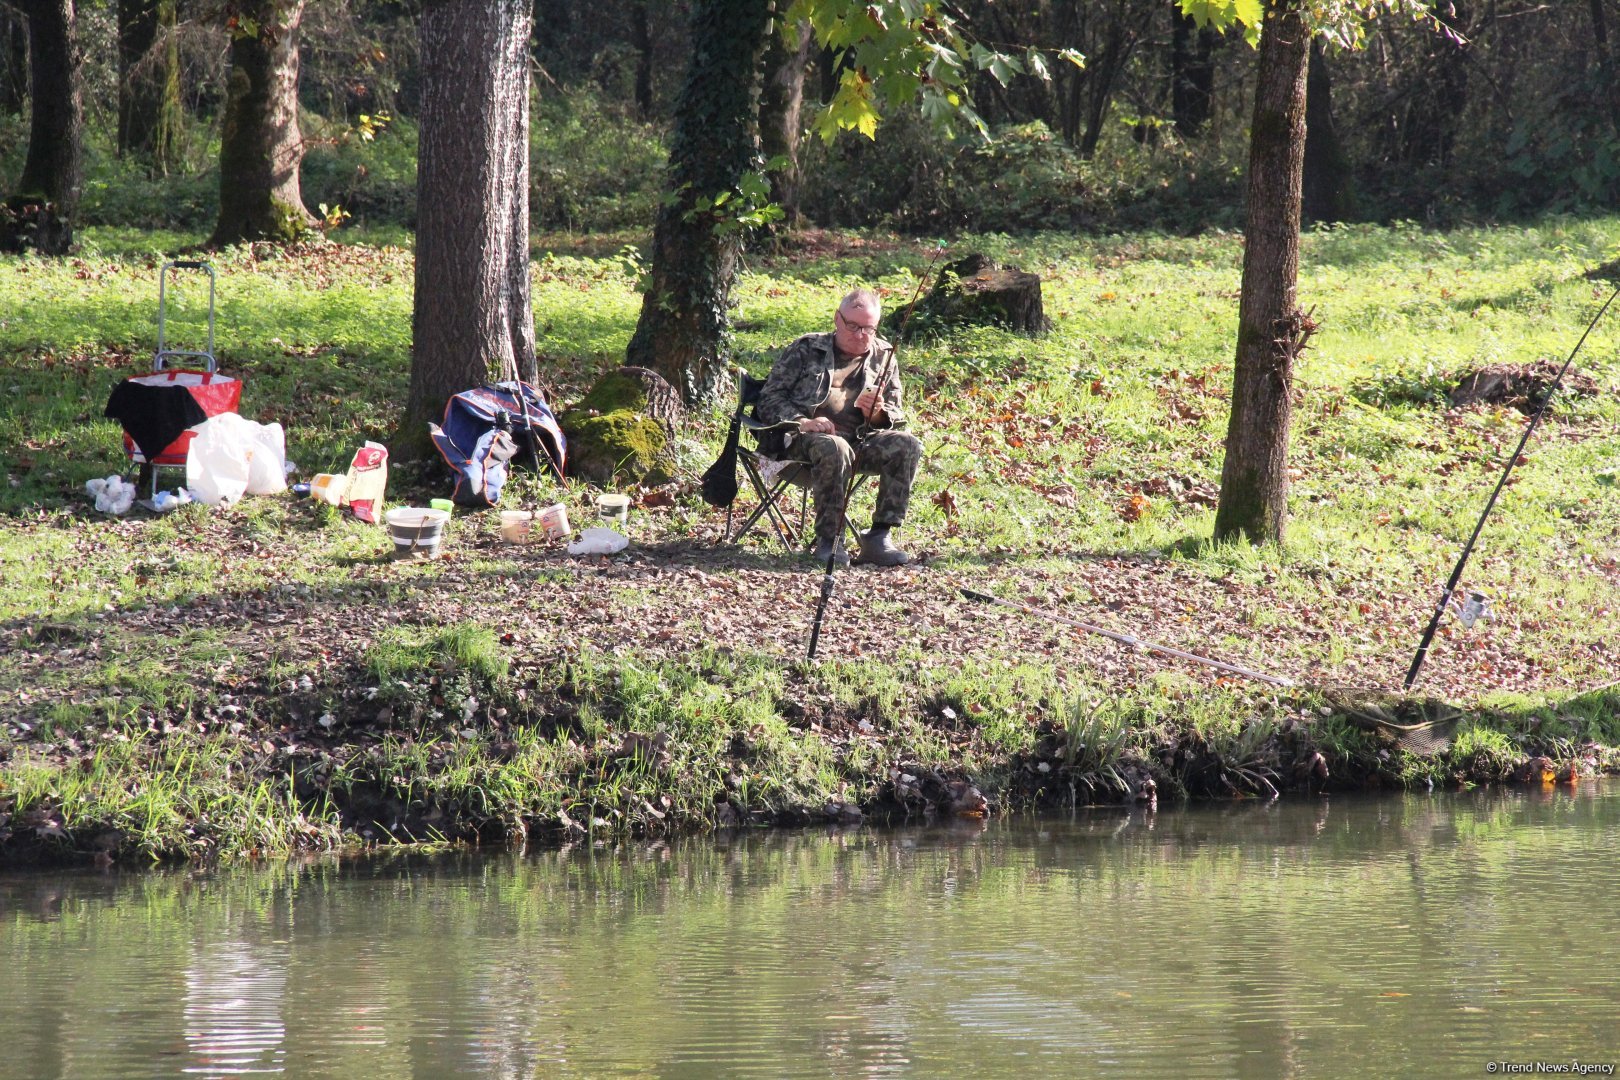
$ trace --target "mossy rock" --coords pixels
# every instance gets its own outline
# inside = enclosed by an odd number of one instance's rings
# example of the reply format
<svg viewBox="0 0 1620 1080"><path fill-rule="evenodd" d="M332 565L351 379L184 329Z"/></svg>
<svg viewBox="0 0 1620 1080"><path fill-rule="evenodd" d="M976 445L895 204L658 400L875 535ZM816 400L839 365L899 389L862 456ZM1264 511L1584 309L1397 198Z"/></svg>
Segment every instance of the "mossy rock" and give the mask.
<svg viewBox="0 0 1620 1080"><path fill-rule="evenodd" d="M641 368L621 368L606 374L578 404L562 413L558 420L568 440L568 472L574 476L604 486L617 480L653 485L668 482L674 474L672 427L679 413L670 409L670 401L679 402L672 388L654 373Z"/></svg>
<svg viewBox="0 0 1620 1080"><path fill-rule="evenodd" d="M574 408L602 414L626 410L650 416L660 421L670 434L682 422L684 410L678 394L665 379L650 369L633 366L623 366L605 374Z"/></svg>

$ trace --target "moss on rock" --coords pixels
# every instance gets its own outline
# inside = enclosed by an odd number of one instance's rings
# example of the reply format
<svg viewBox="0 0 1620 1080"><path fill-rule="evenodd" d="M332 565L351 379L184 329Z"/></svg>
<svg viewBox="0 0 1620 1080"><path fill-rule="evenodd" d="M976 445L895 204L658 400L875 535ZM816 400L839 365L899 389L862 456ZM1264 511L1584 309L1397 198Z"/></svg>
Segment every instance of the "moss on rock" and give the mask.
<svg viewBox="0 0 1620 1080"><path fill-rule="evenodd" d="M646 369L626 367L607 372L581 401L558 417L569 443L569 473L600 485L619 479L656 485L671 480L674 469L670 401L675 394L665 381Z"/></svg>
<svg viewBox="0 0 1620 1080"><path fill-rule="evenodd" d="M604 414L577 408L563 413L559 420L568 440L569 472L574 476L599 484L609 484L617 477L634 482L657 484L666 482L672 477L672 465L668 435L657 420L631 409L618 409Z"/></svg>

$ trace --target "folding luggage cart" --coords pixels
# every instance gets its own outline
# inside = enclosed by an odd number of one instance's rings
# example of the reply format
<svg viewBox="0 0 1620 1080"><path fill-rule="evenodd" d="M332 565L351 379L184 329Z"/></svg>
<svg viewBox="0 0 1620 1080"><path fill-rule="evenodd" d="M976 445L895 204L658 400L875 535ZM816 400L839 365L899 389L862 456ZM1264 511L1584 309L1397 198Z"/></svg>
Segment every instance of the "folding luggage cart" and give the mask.
<svg viewBox="0 0 1620 1080"><path fill-rule="evenodd" d="M124 426L124 448L131 463L141 467L137 487L148 487L153 496L157 489L157 469L167 467L185 468L194 427L212 416L239 411L241 381L218 373L214 351L216 275L210 263L182 260L165 262L160 273L156 350L151 374L126 379L115 389L105 412ZM208 274L209 288L206 348L199 350L171 348L167 338L168 277L171 271L197 270Z"/></svg>

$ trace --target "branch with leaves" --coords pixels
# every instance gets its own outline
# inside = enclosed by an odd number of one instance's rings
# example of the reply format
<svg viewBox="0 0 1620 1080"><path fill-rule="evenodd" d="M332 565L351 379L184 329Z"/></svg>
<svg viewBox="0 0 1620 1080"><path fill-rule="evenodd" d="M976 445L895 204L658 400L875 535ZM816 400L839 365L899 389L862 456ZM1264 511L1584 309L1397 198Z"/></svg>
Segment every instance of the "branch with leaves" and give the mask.
<svg viewBox="0 0 1620 1080"><path fill-rule="evenodd" d="M883 111L917 101L925 118L944 125L961 119L983 136L988 126L974 108L967 84L976 73L986 72L1004 86L1017 76L1028 75L1045 80L1051 77L1046 53L1036 48L1004 50L973 39L949 5L928 0L793 0L783 18L784 33L802 21L809 24L819 45L833 53L840 76L837 91L816 120L816 132L829 142L842 130L854 130L873 139ZM1083 66L1084 58L1074 49L1056 51L1056 58Z"/></svg>

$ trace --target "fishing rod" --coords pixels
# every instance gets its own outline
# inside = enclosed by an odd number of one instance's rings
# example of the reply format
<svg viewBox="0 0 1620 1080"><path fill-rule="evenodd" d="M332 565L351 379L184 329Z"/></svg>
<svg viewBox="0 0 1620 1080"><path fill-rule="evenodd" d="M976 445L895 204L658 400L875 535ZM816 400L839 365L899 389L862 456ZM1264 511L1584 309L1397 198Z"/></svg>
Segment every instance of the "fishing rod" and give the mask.
<svg viewBox="0 0 1620 1080"><path fill-rule="evenodd" d="M823 575L818 603L807 650L807 660L815 659L824 614L833 591L833 578L837 549L843 538L841 533L834 541ZM918 283L895 337L903 340L910 319L931 276L933 268L949 245L941 243ZM881 405L882 396L897 366L896 356L898 348L891 348L886 369L877 386L877 401ZM858 438L864 436L867 427L864 421L858 432ZM846 509L850 491L846 486L845 497Z"/></svg>
<svg viewBox="0 0 1620 1080"><path fill-rule="evenodd" d="M920 300L922 291L932 277L933 270L949 245L941 243L920 279L895 335L897 342L903 342L912 316ZM892 347L883 372L874 386L874 403L881 409L883 397L897 370L897 347ZM857 438L864 438L869 431L869 422L864 418L857 431Z"/></svg>
<svg viewBox="0 0 1620 1080"><path fill-rule="evenodd" d="M1468 559L1497 500L1526 445L1549 407L1568 369L1590 334L1620 292L1620 285L1616 287L1588 325L1556 376L1544 399L1531 418L1516 449L1508 458L1501 475L1456 563L1435 607L1404 680L1403 689L1410 690L1418 677L1442 617L1449 608Z"/></svg>
<svg viewBox="0 0 1620 1080"><path fill-rule="evenodd" d="M835 550L829 554L822 580L818 604L807 651L807 660L815 660L820 632L825 611L833 591L833 571L836 559L836 544Z"/></svg>
<svg viewBox="0 0 1620 1080"><path fill-rule="evenodd" d="M1130 635L1108 630L1097 626L976 590L959 587L960 592L966 599L1007 607L1045 620L1071 626L1137 648L1191 661L1234 674L1282 687L1294 687L1299 685L1285 677L1271 675L1170 647L1156 644Z"/></svg>

